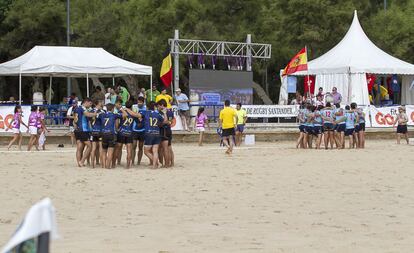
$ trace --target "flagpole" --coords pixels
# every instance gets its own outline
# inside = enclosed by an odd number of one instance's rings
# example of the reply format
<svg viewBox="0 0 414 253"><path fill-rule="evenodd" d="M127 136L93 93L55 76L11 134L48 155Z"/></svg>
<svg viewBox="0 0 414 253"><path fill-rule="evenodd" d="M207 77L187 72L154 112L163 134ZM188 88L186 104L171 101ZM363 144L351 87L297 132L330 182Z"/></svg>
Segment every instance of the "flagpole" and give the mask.
<svg viewBox="0 0 414 253"><path fill-rule="evenodd" d="M309 73L309 69L307 66L307 78L308 92L308 96L310 99L312 101L310 89L310 82ZM306 58L306 62L307 60L307 46L305 46Z"/></svg>

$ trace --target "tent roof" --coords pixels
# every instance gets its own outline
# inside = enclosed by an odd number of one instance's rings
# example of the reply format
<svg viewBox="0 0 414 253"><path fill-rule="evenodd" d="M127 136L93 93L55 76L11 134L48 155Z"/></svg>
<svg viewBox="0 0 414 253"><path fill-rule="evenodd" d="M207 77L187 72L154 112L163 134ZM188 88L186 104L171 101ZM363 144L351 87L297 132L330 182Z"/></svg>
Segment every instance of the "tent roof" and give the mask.
<svg viewBox="0 0 414 253"><path fill-rule="evenodd" d="M388 74L414 74L414 65L401 60L386 53L376 46L366 35L361 26L357 16L357 12L355 10L353 21L348 31L343 39L332 49L320 57L308 62L309 74L327 74L350 73L365 73ZM297 75L306 75L307 73L303 71L295 73Z"/></svg>
<svg viewBox="0 0 414 253"><path fill-rule="evenodd" d="M36 46L29 51L21 56L0 65L0 75L19 75L20 73L25 76L52 76L65 77L70 76L75 77L79 76L86 77L84 75L106 77L104 76L137 75L151 75L153 67L134 63L124 60L113 55L101 48L72 47L54 46Z"/></svg>

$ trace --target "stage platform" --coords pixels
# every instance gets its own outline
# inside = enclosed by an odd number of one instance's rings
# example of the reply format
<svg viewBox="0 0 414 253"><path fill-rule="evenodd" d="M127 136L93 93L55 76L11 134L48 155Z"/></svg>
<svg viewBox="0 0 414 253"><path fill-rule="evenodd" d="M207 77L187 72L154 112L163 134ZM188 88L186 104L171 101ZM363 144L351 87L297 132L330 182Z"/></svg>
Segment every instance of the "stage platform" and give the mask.
<svg viewBox="0 0 414 253"><path fill-rule="evenodd" d="M245 134L254 134L256 142L268 142L291 141L295 141L298 136L298 127L294 124L254 123L246 125ZM47 144L70 144L70 138L68 134L68 129L64 127L51 127L51 132L47 134ZM395 138L395 128L367 128L366 133L366 140L376 140L391 139ZM179 143L194 143L198 141L198 133L194 132L178 131L173 131L173 141ZM211 130L207 130L205 134L205 143L212 143L219 142L220 138L216 131L217 126L212 124ZM0 133L0 145L6 145L12 136L11 132ZM414 134L414 127L409 127L410 138L412 138ZM26 146L28 139L28 134L24 134L23 143Z"/></svg>

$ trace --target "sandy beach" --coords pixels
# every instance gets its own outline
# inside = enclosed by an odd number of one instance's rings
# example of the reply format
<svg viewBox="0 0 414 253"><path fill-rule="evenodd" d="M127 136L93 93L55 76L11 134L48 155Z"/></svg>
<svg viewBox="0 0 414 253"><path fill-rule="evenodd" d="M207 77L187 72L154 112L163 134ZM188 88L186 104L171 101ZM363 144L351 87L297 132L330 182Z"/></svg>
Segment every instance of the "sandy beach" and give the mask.
<svg viewBox="0 0 414 253"><path fill-rule="evenodd" d="M394 140L382 141L368 141L366 150L296 150L293 143L260 143L252 147L238 148L231 157L224 156L224 150L215 145L199 147L194 144L179 144L175 145L176 165L174 169L149 170L145 165L128 170L120 168L114 170L75 168L74 150L70 148L59 149L49 146L50 150L45 152L7 152L3 147L0 151L2 165L0 169L0 246L5 244L30 206L43 197L50 197L56 207L58 227L62 238L52 243L52 253L103 252L350 252L412 252L414 248L414 146L403 145L397 146Z"/></svg>

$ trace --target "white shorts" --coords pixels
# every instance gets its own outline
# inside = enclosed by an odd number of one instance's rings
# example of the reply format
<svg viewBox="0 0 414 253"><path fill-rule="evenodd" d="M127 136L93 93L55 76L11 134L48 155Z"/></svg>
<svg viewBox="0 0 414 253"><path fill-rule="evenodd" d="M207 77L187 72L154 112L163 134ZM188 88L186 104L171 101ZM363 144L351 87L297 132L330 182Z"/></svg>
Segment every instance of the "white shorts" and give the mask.
<svg viewBox="0 0 414 253"><path fill-rule="evenodd" d="M75 131L74 127L72 126L69 127L69 132L72 133Z"/></svg>
<svg viewBox="0 0 414 253"><path fill-rule="evenodd" d="M204 132L205 131L205 127L197 127L197 131L200 132Z"/></svg>
<svg viewBox="0 0 414 253"><path fill-rule="evenodd" d="M14 134L20 134L20 129L16 128L12 128L13 135Z"/></svg>
<svg viewBox="0 0 414 253"><path fill-rule="evenodd" d="M29 133L32 135L37 135L38 133L38 128L34 126L29 126Z"/></svg>

